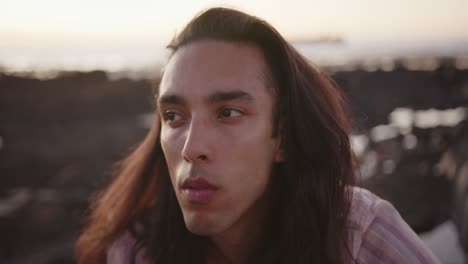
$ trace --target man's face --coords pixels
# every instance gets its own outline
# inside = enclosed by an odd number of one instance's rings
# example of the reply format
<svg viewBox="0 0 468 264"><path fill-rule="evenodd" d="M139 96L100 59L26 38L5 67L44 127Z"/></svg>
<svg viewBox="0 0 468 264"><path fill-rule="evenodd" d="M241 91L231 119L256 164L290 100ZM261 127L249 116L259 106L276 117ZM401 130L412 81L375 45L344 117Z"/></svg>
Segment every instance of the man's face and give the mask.
<svg viewBox="0 0 468 264"><path fill-rule="evenodd" d="M279 144L278 139L272 137L272 125L274 101L273 88L268 86L267 67L261 51L253 45L204 40L192 43L182 47L171 58L165 70L160 87L158 101L158 112L161 122L161 143L168 167L173 187L182 211L187 228L193 233L207 236L219 234L255 215L255 211L264 209L264 202L273 163L281 159L278 149Z"/></svg>

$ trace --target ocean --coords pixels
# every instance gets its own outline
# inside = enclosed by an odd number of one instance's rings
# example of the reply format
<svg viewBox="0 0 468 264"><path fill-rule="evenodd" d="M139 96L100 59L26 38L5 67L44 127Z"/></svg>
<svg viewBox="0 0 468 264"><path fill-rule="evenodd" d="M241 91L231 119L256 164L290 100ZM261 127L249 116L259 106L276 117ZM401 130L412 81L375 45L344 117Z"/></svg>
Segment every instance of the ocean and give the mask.
<svg viewBox="0 0 468 264"><path fill-rule="evenodd" d="M154 42L150 43L121 44L117 43L111 45L107 44L103 46L79 43L67 45L60 45L52 43L31 43L22 45L0 44L0 70L7 71L35 71L68 70L88 71L93 70L119 71L134 70L146 70L161 66L165 63L167 56L167 51L164 44ZM383 63L401 58L435 58L446 57L461 58L461 64L463 68L468 68L468 41L441 41L399 41L353 41L314 43L303 43L293 44L297 49L315 64L327 66L341 66L356 63L376 62Z"/></svg>

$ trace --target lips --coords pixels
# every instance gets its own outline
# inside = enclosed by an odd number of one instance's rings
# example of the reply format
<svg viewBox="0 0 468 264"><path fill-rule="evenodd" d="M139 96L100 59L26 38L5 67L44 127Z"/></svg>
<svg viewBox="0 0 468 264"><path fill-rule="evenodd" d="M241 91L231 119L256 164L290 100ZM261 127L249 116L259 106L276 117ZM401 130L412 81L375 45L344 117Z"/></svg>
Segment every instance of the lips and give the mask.
<svg viewBox="0 0 468 264"><path fill-rule="evenodd" d="M183 183L181 187L183 193L186 197L189 202L199 204L206 204L211 200L218 189L219 188L210 183L206 180L202 178L187 178Z"/></svg>

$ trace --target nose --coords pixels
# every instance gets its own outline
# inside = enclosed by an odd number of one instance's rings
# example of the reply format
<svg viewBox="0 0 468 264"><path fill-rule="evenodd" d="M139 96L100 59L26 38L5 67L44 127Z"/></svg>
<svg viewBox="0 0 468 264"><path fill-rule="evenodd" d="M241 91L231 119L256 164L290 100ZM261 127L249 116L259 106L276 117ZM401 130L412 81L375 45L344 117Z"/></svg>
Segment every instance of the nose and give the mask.
<svg viewBox="0 0 468 264"><path fill-rule="evenodd" d="M189 163L205 163L209 161L211 157L210 146L213 139L210 135L208 125L203 120L199 120L192 118L190 126L186 137L184 146L182 150L181 154L184 160Z"/></svg>

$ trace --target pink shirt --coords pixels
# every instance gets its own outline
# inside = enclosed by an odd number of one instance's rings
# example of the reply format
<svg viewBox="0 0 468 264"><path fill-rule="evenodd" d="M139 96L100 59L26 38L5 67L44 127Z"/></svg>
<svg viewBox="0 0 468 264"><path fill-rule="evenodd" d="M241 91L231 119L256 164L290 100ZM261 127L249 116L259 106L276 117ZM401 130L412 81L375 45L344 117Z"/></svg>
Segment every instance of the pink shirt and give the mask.
<svg viewBox="0 0 468 264"><path fill-rule="evenodd" d="M358 263L362 264L371 263L407 263L416 264L441 263L437 259L401 217L395 208L388 202L380 198L368 191L357 187L353 187L353 198L348 222L349 230L349 239L348 244L352 258L348 255L345 263L354 263L351 259L356 259ZM131 263L131 250L134 240L129 233L125 233L112 244L107 254L107 263L118 264L127 264ZM142 254L138 254L136 264L143 264L148 263L142 258Z"/></svg>
<svg viewBox="0 0 468 264"><path fill-rule="evenodd" d="M350 235L348 244L352 255L360 264L371 263L410 263L414 264L423 263L440 263L440 262L401 217L396 209L387 201L381 199L369 191L361 188L354 187L353 194L353 199L350 214L348 221ZM351 260L346 263L352 263Z"/></svg>

